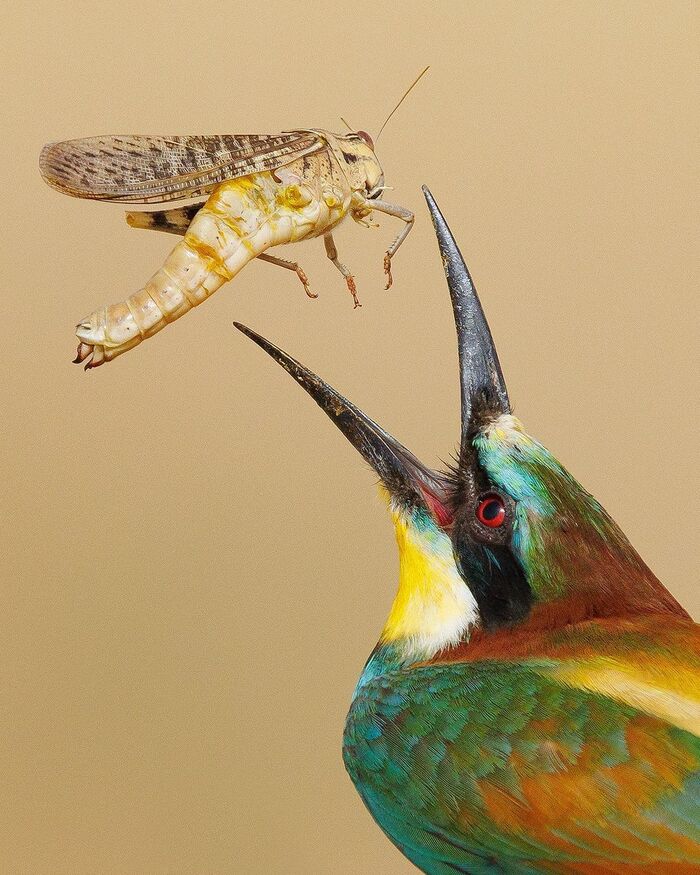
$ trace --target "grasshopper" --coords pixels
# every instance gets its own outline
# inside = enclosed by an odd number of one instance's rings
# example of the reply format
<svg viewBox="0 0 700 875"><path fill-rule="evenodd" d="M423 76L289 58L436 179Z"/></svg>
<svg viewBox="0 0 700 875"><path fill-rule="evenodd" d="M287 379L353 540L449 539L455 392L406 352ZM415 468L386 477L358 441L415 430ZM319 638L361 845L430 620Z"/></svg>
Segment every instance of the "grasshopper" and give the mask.
<svg viewBox="0 0 700 875"><path fill-rule="evenodd" d="M76 325L78 346L75 364L84 362L86 370L108 362L141 343L204 301L255 258L295 272L309 297L316 297L300 264L267 254L270 247L322 236L327 256L343 276L356 308L360 305L352 272L340 261L332 232L346 216L368 227L374 210L404 221L404 225L383 256L387 290L392 285L391 260L413 227L414 213L383 199L384 173L376 155L372 138L364 131L336 134L322 129L300 129L273 135L247 134L200 136L102 136L46 144L40 155L40 172L50 186L70 196L117 203L164 203L207 195L200 202L164 210L127 212L130 227L163 230L182 236L163 264L142 289L123 301L98 309ZM391 117L428 67L407 90L386 121Z"/></svg>

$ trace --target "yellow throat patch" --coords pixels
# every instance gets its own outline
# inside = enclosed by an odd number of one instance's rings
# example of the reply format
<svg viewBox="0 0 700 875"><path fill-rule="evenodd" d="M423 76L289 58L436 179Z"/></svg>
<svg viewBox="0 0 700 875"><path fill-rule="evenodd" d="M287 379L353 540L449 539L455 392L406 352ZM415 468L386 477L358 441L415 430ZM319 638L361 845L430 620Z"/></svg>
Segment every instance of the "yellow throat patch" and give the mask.
<svg viewBox="0 0 700 875"><path fill-rule="evenodd" d="M431 519L419 512L409 512L397 509L390 503L389 507L395 527L399 554L399 584L397 593L381 637L383 642L402 643L407 655L419 659L428 659L441 649L457 644L478 621L478 611L475 599L459 574L454 561L450 539Z"/></svg>

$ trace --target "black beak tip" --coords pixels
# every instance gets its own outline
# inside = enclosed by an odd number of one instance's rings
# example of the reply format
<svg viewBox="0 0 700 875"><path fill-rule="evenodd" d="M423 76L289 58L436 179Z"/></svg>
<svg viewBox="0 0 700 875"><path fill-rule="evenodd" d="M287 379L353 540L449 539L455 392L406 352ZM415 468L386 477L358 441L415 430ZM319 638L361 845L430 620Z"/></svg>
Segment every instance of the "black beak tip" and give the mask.
<svg viewBox="0 0 700 875"><path fill-rule="evenodd" d="M422 190L429 209L441 252L444 257L458 258L464 272L468 275L468 271L454 239L441 211L436 202L429 188L423 184Z"/></svg>
<svg viewBox="0 0 700 875"><path fill-rule="evenodd" d="M421 188L431 214L434 224L437 222L438 217L444 222L441 212L430 190L426 185L422 185Z"/></svg>
<svg viewBox="0 0 700 875"><path fill-rule="evenodd" d="M445 224L444 219L430 190L426 185L422 185L421 187L430 212L434 227L440 238L441 226Z"/></svg>
<svg viewBox="0 0 700 875"><path fill-rule="evenodd" d="M271 355L274 353L279 351L272 343L249 327L241 323L234 321L233 323L234 327Z"/></svg>
<svg viewBox="0 0 700 875"><path fill-rule="evenodd" d="M290 373L294 367L298 371L301 367L298 363L287 354L257 332L241 323L234 321L233 326L240 331L255 343Z"/></svg>
<svg viewBox="0 0 700 875"><path fill-rule="evenodd" d="M243 324L239 322L235 321L233 323L234 327L250 338L256 340L260 337L254 331Z"/></svg>

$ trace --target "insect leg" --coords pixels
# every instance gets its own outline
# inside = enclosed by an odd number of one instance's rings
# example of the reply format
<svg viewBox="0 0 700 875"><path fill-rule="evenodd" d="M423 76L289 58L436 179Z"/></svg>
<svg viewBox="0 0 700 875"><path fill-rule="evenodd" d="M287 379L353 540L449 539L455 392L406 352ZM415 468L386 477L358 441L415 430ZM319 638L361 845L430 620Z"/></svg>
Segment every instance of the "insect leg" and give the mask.
<svg viewBox="0 0 700 875"><path fill-rule="evenodd" d="M405 222L405 225L387 250L384 257L384 271L387 277L386 290L391 287L393 280L391 270L391 260L412 229L415 219L414 213L404 208L379 199L374 199L366 201L366 206L372 209L400 219Z"/></svg>
<svg viewBox="0 0 700 875"><path fill-rule="evenodd" d="M206 201L202 201L184 207L155 211L131 211L126 213L126 220L128 225L133 228L157 230L184 236L191 223Z"/></svg>
<svg viewBox="0 0 700 875"><path fill-rule="evenodd" d="M357 292L353 276L350 271L344 264L339 261L338 256L337 249L331 232L324 235L324 243L327 257L328 257L345 278L348 289L352 296L354 304L354 309L362 306L357 296Z"/></svg>
<svg viewBox="0 0 700 875"><path fill-rule="evenodd" d="M308 297L314 299L318 298L317 294L312 292L310 288L308 278L304 271L297 262L293 262L263 253L257 256L257 259L275 265L294 271L297 275L303 286L305 292Z"/></svg>

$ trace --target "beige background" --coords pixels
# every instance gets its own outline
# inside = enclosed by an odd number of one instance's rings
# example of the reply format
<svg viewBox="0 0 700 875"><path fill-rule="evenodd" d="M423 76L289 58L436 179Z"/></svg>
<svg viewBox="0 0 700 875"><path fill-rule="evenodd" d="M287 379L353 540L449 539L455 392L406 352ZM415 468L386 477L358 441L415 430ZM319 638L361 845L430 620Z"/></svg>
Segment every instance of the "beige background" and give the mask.
<svg viewBox="0 0 700 875"><path fill-rule="evenodd" d="M414 871L374 826L342 769L339 740L353 685L390 605L397 570L392 532L365 465L286 375L230 326L234 317L264 332L329 379L428 461L447 456L456 444L458 418L455 344L447 295L419 184L430 184L461 244L482 295L518 415L609 508L658 575L697 614L693 545L698 510L692 458L696 443L692 181L697 126L697 3L321 3L170 3L35 3L3 17L3 133L2 336L3 370L0 870L4 873L155 875L163 873L407 873ZM381 253L398 228L389 220L373 233L347 222L337 234L342 256L355 270L364 309L355 312L319 241L294 249L322 297L308 302L293 275L254 263L209 303L118 362L87 374L70 364L76 319L139 288L175 240L126 228L120 208L63 198L42 184L35 164L44 141L109 132L277 131L305 125L341 130L339 115L373 132L420 68L433 68L388 127L378 147L395 200L417 211L416 229L396 260L394 289L382 291Z"/></svg>

